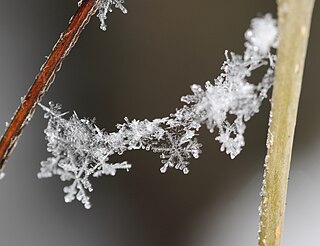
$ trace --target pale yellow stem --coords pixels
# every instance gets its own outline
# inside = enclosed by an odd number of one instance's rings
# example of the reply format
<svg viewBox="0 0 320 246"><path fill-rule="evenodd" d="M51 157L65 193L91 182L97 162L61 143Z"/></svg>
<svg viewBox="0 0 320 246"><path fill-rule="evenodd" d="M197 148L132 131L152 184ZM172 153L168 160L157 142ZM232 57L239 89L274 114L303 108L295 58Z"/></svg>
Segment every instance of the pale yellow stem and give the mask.
<svg viewBox="0 0 320 246"><path fill-rule="evenodd" d="M277 61L275 75L275 81L273 90L269 130L267 143L268 149L266 160L262 193L259 241L259 246L279 246L281 242L281 236L283 231L283 227L287 188L294 134L303 73L313 8L315 0L277 0L278 6L278 18L280 39L277 54Z"/></svg>

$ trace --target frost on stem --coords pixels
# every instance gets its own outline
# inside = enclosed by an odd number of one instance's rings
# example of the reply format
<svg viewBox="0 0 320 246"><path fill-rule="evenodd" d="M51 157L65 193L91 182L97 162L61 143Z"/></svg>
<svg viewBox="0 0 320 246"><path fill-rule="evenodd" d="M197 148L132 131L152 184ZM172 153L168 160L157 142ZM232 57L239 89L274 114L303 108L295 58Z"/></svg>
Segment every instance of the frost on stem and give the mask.
<svg viewBox="0 0 320 246"><path fill-rule="evenodd" d="M99 19L101 23L100 28L104 31L106 30L107 26L105 22L107 18L107 14L110 12L112 12L112 8L114 5L114 7L119 9L125 14L128 12L124 5L123 6L124 0L101 0L99 3L98 8L98 12L97 16Z"/></svg>
<svg viewBox="0 0 320 246"><path fill-rule="evenodd" d="M232 158L236 157L241 151L244 145L245 122L258 112L261 104L273 82L275 56L270 53L270 49L276 47L277 39L276 21L269 15L252 20L251 28L245 34L246 40L245 45L246 49L243 56L226 51L225 55L226 59L222 66L222 73L214 80L214 84L208 81L203 89L200 85L191 85L192 95L185 96L180 100L186 104L168 117L151 120L130 120L126 118L124 123L117 125L117 131L109 133L98 128L91 119L79 119L75 112L69 119L65 118L66 113L61 113L61 107L52 103L47 107L40 105L45 111L45 116L48 120L48 125L45 132L48 143L48 151L52 153L52 157L41 163L40 178L56 175L60 176L61 180L72 182L70 186L65 187L65 201L70 202L76 198L84 204L87 209L91 205L85 191L92 192L89 176L98 177L102 175L115 175L117 169L128 169L132 166L126 162L111 164L108 159L113 155L121 155L126 151L142 149L160 154L162 165L160 171L164 173L169 167L181 170L187 175L190 157L198 158L201 153L201 146L196 137L201 126L206 125L209 131L219 130L216 138L221 144L221 151L225 151ZM257 85L249 83L248 79L254 70L263 66L267 67L265 74Z"/></svg>

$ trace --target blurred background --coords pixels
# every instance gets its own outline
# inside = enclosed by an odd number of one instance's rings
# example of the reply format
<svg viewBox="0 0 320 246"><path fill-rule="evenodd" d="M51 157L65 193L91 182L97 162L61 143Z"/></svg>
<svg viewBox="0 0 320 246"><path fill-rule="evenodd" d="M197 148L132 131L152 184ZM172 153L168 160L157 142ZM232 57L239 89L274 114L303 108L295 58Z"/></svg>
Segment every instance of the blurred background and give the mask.
<svg viewBox="0 0 320 246"><path fill-rule="evenodd" d="M203 153L199 160L192 160L188 176L174 170L161 175L159 155L142 151L127 153L117 160L127 160L134 165L130 172L121 171L114 177L103 177L93 181L94 191L91 195L93 208L87 212L79 202L64 204L63 184L57 177L43 180L36 179L40 161L48 157L43 131L47 124L39 108L24 133L6 167L6 178L0 182L0 246L76 245L183 246L248 246L257 244L259 192L261 187L268 117L270 103L266 99L261 110L248 124L246 135L246 146L240 156L231 161L227 155L219 151L219 146L214 140L215 135L203 129L199 138L203 146ZM116 123L122 123L124 117L140 119L166 116L181 106L180 97L190 93L189 86L194 83L202 84L218 76L225 49L243 53L243 35L253 17L270 11L275 17L276 9L275 1L258 1L250 0L236 1L182 0L168 1L127 0L128 14L124 16L117 10L108 16L108 28L106 32L100 31L98 18L93 18L65 62L54 83L44 98L43 103L52 100L63 104L65 111L76 110L80 117L96 117L98 126L114 132ZM29 87L43 62L76 9L77 1L54 0L2 1L0 19L0 136L4 130L4 123L9 120ZM320 115L317 108L319 104L319 50L320 6L318 1L315 8L297 125L289 187L283 244L292 246L309 245L319 245L320 217L318 206L320 199L320 147L319 132Z"/></svg>

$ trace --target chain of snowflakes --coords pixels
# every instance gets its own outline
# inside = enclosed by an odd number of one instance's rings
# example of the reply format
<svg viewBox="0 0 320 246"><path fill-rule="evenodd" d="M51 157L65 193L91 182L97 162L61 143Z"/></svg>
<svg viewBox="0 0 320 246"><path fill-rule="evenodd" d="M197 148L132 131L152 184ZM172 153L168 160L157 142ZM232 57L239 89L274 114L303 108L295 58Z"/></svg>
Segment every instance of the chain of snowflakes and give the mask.
<svg viewBox="0 0 320 246"><path fill-rule="evenodd" d="M120 163L110 163L109 159L113 154L122 155L125 151L142 149L160 154L162 165L160 170L163 174L169 168L177 168L187 175L190 157L198 158L201 153L201 146L196 137L201 126L205 125L212 132L217 129L218 133L215 139L221 143L221 151L225 151L232 158L236 157L241 151L244 145L245 122L258 112L260 106L273 82L275 57L269 50L276 48L278 36L276 21L268 14L262 17L253 19L251 23L251 27L245 34L245 51L243 56L226 51L225 55L226 59L222 66L222 73L215 80L214 85L208 81L203 89L200 85L191 85L192 95L183 96L181 100L186 104L168 117L151 120L130 120L126 118L124 123L117 125L117 131L109 133L97 127L91 119L80 119L75 112L67 120L66 113L61 113L61 106L51 102L48 107L41 105L45 112L45 118L48 118L48 125L45 131L48 149L52 156L45 161L41 162L41 169L38 175L39 178L45 178L57 175L64 181L71 181L71 185L64 188L66 202L70 202L76 199L82 202L87 209L91 207L90 201L86 191L92 192L92 187L89 177L98 177L102 175L114 175L118 169L130 170L131 166L127 161ZM247 81L253 71L263 66L267 67L265 75L257 85L252 84Z"/></svg>

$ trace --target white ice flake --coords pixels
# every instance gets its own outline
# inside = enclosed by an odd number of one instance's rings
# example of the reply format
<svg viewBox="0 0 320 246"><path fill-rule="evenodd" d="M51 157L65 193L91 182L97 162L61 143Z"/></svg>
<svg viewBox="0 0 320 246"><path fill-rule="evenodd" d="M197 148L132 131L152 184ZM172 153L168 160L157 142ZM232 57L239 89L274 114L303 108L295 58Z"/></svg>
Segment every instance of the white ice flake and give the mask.
<svg viewBox="0 0 320 246"><path fill-rule="evenodd" d="M245 123L255 114L259 111L260 106L273 82L275 57L270 50L275 47L277 40L277 34L276 21L269 15L259 18L255 18L251 23L251 28L247 31L244 55L238 55L232 52L225 51L226 60L221 67L222 72L212 83L208 81L203 89L200 85L191 85L192 95L183 96L180 100L186 104L170 116L152 120L130 120L126 117L124 123L117 125L117 131L109 133L98 128L92 120L80 119L74 112L69 119L65 118L65 113L61 113L61 107L52 103L47 107L40 105L44 110L49 122L45 132L48 143L48 150L53 155L41 163L41 167L38 177L43 178L59 175L62 181L71 181L70 185L64 188L66 202L70 202L76 199L82 202L86 208L90 208L90 202L86 192L92 192L90 177L99 177L103 175L115 175L117 170L122 169L129 170L132 166L125 161L121 163L110 163L109 158L113 155L121 155L127 151L142 149L160 154L162 165L160 171L164 173L170 168L181 170L187 175L190 158L198 158L201 153L201 146L196 137L201 126L205 125L210 132L218 131L215 139L221 143L221 149L234 158L240 153L245 144L244 135L246 127ZM248 81L254 70L264 66L266 72L259 83L253 84ZM111 4L120 8L122 1L102 1L108 11ZM106 16L102 13L102 20Z"/></svg>
<svg viewBox="0 0 320 246"><path fill-rule="evenodd" d="M0 172L0 180L4 178L5 177L5 173L1 171Z"/></svg>
<svg viewBox="0 0 320 246"><path fill-rule="evenodd" d="M271 14L266 14L264 17L252 19L251 24L251 29L247 30L245 34L245 36L250 45L258 52L262 54L266 54L270 51L270 47L275 48L277 44L278 40L278 30L276 24L276 20L272 18Z"/></svg>
<svg viewBox="0 0 320 246"><path fill-rule="evenodd" d="M102 0L100 1L99 1L97 18L98 17L101 23L100 28L104 31L105 31L107 27L106 22L107 16L109 12L112 12L112 8L113 6L116 8L120 9L123 14L125 14L128 12L124 5L123 6L124 0Z"/></svg>
<svg viewBox="0 0 320 246"><path fill-rule="evenodd" d="M46 112L45 117L49 119L48 125L45 132L48 143L48 151L52 153L53 157L49 157L46 161L41 162L41 168L38 177L43 178L51 177L54 175L58 175L62 181L72 181L71 185L64 188L66 202L70 202L76 199L82 202L86 208L90 208L89 198L86 193L86 190L91 192L92 188L89 176L97 177L104 175L110 175L114 176L118 169L128 169L132 166L126 162L113 164L108 163L108 156L118 151L119 146L109 139L107 134L95 126L91 120L85 119L79 119L75 112L68 120L62 117L66 114L61 114L59 105L49 103L49 108L39 104Z"/></svg>

